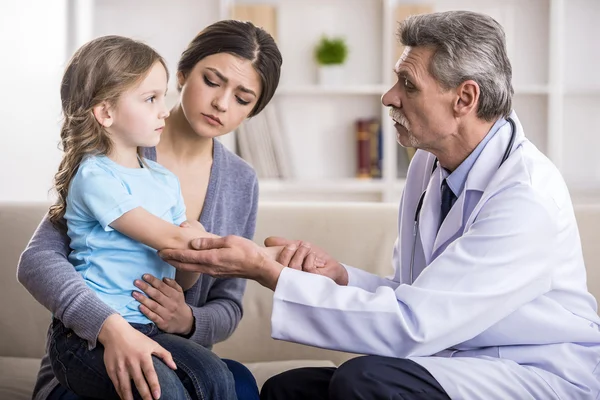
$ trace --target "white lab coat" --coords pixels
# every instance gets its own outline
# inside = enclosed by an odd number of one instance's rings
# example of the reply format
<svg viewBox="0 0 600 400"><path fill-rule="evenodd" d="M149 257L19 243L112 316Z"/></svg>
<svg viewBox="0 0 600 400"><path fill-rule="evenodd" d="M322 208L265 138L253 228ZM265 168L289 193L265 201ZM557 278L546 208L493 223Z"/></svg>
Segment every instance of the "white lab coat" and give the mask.
<svg viewBox="0 0 600 400"><path fill-rule="evenodd" d="M520 122L513 111L517 133L511 156L498 168L510 137L510 124L505 124L489 142L470 171L464 189L439 230L441 167L431 174L434 156L424 151L417 152L410 166L403 198L400 205L399 234L393 257L395 275L389 280L349 266L349 286L339 286L327 278L286 268L281 274L274 295L272 334L273 338L326 348L365 354L409 358L425 367L453 399L600 399L600 321L595 300L587 290L585 270L578 231L569 195L563 179L552 163L525 138ZM410 261L414 240L414 217L418 199L426 188L414 261L414 283L410 283Z"/></svg>

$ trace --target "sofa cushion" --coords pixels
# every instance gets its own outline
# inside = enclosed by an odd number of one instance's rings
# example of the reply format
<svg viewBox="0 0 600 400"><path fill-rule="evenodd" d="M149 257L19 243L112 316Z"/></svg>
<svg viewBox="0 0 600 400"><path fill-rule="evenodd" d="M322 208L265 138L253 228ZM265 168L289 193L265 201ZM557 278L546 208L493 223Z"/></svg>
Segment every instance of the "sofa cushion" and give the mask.
<svg viewBox="0 0 600 400"><path fill-rule="evenodd" d="M12 357L0 357L0 399L21 400L27 400L31 399L32 393L39 368L41 360L34 358Z"/></svg>

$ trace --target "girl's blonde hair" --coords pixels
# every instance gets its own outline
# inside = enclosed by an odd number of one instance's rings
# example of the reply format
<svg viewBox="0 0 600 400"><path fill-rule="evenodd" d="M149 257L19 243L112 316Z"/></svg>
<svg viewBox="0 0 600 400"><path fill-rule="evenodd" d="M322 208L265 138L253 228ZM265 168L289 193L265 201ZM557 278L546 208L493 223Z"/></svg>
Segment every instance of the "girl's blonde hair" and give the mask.
<svg viewBox="0 0 600 400"><path fill-rule="evenodd" d="M98 122L93 114L93 108L103 102L114 105L122 94L145 78L155 63L160 62L167 71L166 62L156 51L146 44L124 37L111 35L98 38L87 43L77 50L67 65L61 84L61 98L63 117L64 118L61 129L61 145L64 153L54 180L54 187L58 196L57 202L49 208L49 218L57 227L64 227L64 217L66 209L66 200L70 184L85 156L110 153L112 143L103 126Z"/></svg>

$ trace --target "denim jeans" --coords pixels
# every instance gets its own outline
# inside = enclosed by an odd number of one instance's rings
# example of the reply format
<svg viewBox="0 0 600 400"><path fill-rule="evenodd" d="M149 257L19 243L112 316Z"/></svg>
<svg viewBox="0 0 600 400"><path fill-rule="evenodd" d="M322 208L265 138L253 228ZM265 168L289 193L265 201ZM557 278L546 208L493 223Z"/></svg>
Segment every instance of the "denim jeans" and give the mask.
<svg viewBox="0 0 600 400"><path fill-rule="evenodd" d="M190 340L171 334L164 333L153 324L141 325L132 323L133 327L154 340L171 353L178 368L174 372L157 357L152 356L161 389L161 399L187 400L191 399L196 400L212 399L225 400L236 399L235 389L233 376L225 363L209 350ZM84 398L120 399L106 371L104 363L104 348L100 343L92 350L88 349L87 342L76 335L55 318L53 322L49 349L49 353L53 372L62 386ZM134 398L139 399L139 394L132 383Z"/></svg>

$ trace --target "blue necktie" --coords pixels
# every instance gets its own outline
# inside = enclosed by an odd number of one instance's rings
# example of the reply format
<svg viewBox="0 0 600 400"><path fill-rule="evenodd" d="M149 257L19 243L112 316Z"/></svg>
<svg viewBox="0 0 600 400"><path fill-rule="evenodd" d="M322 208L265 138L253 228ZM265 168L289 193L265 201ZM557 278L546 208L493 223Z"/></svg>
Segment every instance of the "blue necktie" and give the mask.
<svg viewBox="0 0 600 400"><path fill-rule="evenodd" d="M456 196L448 185L446 179L443 179L441 186L441 209L440 222L440 226L446 217L448 213L452 207L456 199Z"/></svg>

